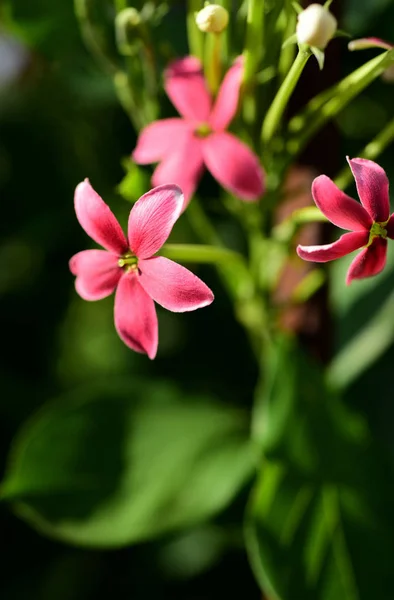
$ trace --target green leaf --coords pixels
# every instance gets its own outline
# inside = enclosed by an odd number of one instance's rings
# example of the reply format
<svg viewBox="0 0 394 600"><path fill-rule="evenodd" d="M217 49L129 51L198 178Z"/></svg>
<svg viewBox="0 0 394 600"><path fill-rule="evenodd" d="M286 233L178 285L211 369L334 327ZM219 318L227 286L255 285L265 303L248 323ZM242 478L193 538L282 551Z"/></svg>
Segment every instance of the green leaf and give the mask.
<svg viewBox="0 0 394 600"><path fill-rule="evenodd" d="M337 322L337 351L329 366L328 375L330 383L338 389L343 389L349 386L383 355L394 342L394 332L392 280L394 267L394 246L388 243L388 254L387 265L383 272L374 277L355 282L350 286L346 286L345 281L346 274L353 256L345 257L330 268L330 277L331 302Z"/></svg>
<svg viewBox="0 0 394 600"><path fill-rule="evenodd" d="M150 189L150 175L148 171L140 167L136 164L125 158L123 165L127 173L117 187L117 192L127 200L133 203L137 201L140 197Z"/></svg>
<svg viewBox="0 0 394 600"><path fill-rule="evenodd" d="M159 383L124 383L100 385L46 405L22 430L16 440L2 488L2 499L13 502L18 514L43 533L73 544L96 547L117 547L202 522L223 509L233 498L251 475L255 457L247 438L247 425L238 411L199 398L183 399L179 391Z"/></svg>
<svg viewBox="0 0 394 600"><path fill-rule="evenodd" d="M387 455L371 438L363 418L347 410L326 388L322 371L307 360L291 342L284 341L273 350L268 358L265 386L259 393L260 409L255 421L255 436L263 440L264 459L260 475L251 497L247 515L246 538L251 562L261 587L270 598L285 600L362 600L390 598L393 586L391 558L394 551L393 485L394 477L393 465Z"/></svg>

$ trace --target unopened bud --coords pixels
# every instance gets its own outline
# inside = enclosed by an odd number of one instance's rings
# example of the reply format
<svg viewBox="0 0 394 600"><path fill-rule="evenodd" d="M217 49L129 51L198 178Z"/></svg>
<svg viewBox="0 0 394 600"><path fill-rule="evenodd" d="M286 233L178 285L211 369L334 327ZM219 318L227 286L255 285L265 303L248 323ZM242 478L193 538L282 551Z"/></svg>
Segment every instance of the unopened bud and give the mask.
<svg viewBox="0 0 394 600"><path fill-rule="evenodd" d="M216 4L208 4L196 14L196 24L201 31L209 33L220 33L227 27L229 20L229 12L223 7Z"/></svg>
<svg viewBox="0 0 394 600"><path fill-rule="evenodd" d="M326 8L319 4L311 4L303 11L298 15L298 19L296 31L298 43L307 45L321 49L325 48L334 35L337 29L337 22L334 16Z"/></svg>

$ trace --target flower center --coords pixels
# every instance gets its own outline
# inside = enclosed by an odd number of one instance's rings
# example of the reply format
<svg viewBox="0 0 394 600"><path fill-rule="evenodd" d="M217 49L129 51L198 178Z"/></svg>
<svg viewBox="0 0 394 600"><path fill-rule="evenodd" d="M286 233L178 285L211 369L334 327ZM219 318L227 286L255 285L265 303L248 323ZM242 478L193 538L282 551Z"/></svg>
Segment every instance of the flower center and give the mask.
<svg viewBox="0 0 394 600"><path fill-rule="evenodd" d="M387 229L385 229L385 227L387 223L387 221L383 222L374 222L371 227L370 232L368 244L368 246L371 244L374 239L374 238L381 237L384 239L388 238L387 237Z"/></svg>
<svg viewBox="0 0 394 600"><path fill-rule="evenodd" d="M131 253L127 253L122 256L122 257L118 259L118 266L125 269L125 271L136 271L138 268L138 258L134 255Z"/></svg>
<svg viewBox="0 0 394 600"><path fill-rule="evenodd" d="M212 130L209 124L207 123L202 123L195 129L195 133L198 137L203 138L208 136L212 131Z"/></svg>

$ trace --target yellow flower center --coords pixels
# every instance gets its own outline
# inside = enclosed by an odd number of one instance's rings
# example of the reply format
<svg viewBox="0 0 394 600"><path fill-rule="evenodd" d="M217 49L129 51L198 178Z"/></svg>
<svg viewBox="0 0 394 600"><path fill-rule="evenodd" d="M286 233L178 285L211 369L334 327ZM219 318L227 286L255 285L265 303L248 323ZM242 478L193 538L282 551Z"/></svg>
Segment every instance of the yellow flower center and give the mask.
<svg viewBox="0 0 394 600"><path fill-rule="evenodd" d="M373 240L378 237L385 239L387 238L387 229L385 229L385 225L386 226L388 221L384 221L386 222L374 222L371 227L369 237L368 246L372 244Z"/></svg>
<svg viewBox="0 0 394 600"><path fill-rule="evenodd" d="M136 271L138 268L138 258L134 255L130 253L128 253L119 258L118 261L118 265L120 268L124 268L127 272L130 271Z"/></svg>
<svg viewBox="0 0 394 600"><path fill-rule="evenodd" d="M195 130L195 134L199 137L203 138L208 136L212 131L212 130L209 124L205 123L201 123Z"/></svg>

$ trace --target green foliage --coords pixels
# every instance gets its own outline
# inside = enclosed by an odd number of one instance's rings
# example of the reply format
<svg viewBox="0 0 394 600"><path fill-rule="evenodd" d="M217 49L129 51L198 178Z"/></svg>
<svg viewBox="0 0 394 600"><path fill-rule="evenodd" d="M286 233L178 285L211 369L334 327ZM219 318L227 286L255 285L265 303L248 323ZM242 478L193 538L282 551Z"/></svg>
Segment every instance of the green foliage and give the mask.
<svg viewBox="0 0 394 600"><path fill-rule="evenodd" d="M383 272L376 277L357 282L348 288L345 284L345 276L353 256L347 257L336 263L331 270L331 302L337 318L338 328L337 352L331 362L328 373L330 382L338 388L344 388L348 386L380 358L394 342L394 317L392 288L394 265L394 250L393 245L389 243L387 265Z"/></svg>
<svg viewBox="0 0 394 600"><path fill-rule="evenodd" d="M36 528L49 535L74 544L96 547L115 547L154 537L163 533L204 521L228 505L253 472L254 454L247 439L244 415L201 398L184 399L177 389L158 383L119 382L115 385L103 383L47 405L23 428L16 441L2 491L3 499L13 502L18 513Z"/></svg>
<svg viewBox="0 0 394 600"><path fill-rule="evenodd" d="M264 459L260 475L250 500L247 523L247 541L252 564L263 589L282 600L301 598L305 600L366 600L372 598L390 598L392 591L392 572L391 557L394 551L394 520L392 510L394 495L392 486L393 466L377 443L372 440L363 419L358 415L349 413L325 385L322 372L285 340L272 352L268 362L268 379L259 400L264 402L263 420L260 425L264 441Z"/></svg>
<svg viewBox="0 0 394 600"><path fill-rule="evenodd" d="M122 197L133 203L137 201L150 187L150 175L148 170L138 166L138 165L130 160L124 159L123 164L126 171L126 174L117 187L117 190Z"/></svg>

